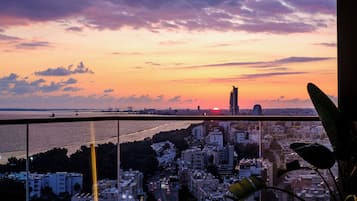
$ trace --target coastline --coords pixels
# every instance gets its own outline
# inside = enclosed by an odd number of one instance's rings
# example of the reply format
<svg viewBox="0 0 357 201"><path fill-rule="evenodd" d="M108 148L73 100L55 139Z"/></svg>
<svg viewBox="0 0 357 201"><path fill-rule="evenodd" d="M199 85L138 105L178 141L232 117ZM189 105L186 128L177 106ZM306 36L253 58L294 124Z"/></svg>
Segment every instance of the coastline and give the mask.
<svg viewBox="0 0 357 201"><path fill-rule="evenodd" d="M56 147L66 148L68 151L68 155L73 153L78 150L81 146L90 144L89 129L88 124L83 124L80 128L82 135L75 132L75 135L67 132L73 130L72 126L67 128L61 124L57 124L58 128L54 127L45 129L40 127L37 128L38 131L30 136L30 155L47 151ZM159 122L144 122L148 125L140 125L145 123L143 122L126 122L126 124L120 124L120 143L138 141L142 140L148 137L151 137L160 132L165 131L171 131L177 129L181 129L189 127L191 124L198 123L198 121L165 121ZM11 128L9 133L14 133L14 135L7 135L8 138L18 135L18 140L17 142L18 146L12 147L5 151L0 149L0 164L4 164L7 163L7 159L11 157L21 158L25 158L25 139L23 136L23 129L15 129L16 132L11 132ZM111 142L116 144L117 140L117 136L112 134L117 133L117 128L113 126L112 122L107 122L104 124L98 126L95 144L102 144ZM55 134L46 134L54 129L58 130L57 133L66 133L66 136L62 137ZM4 130L0 135L4 140L3 136L7 134ZM2 144L7 143L12 144L3 140ZM11 140L16 142L16 139ZM136 130L132 131L135 127ZM23 143L19 142L23 141Z"/></svg>

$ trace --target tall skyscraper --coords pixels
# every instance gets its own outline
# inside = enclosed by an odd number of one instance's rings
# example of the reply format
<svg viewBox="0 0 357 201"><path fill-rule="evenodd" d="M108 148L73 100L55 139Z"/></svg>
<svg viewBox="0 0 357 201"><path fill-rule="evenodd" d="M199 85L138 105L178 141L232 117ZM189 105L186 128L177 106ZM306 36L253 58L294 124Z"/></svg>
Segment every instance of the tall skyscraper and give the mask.
<svg viewBox="0 0 357 201"><path fill-rule="evenodd" d="M230 94L230 113L233 115L237 115L239 113L238 98L238 88L234 86L233 87L233 88Z"/></svg>

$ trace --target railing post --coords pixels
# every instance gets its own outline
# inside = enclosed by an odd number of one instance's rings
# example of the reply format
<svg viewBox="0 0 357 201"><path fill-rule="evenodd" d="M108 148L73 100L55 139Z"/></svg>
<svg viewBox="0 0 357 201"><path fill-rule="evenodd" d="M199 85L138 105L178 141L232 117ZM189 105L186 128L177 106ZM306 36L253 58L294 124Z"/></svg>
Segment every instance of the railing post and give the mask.
<svg viewBox="0 0 357 201"><path fill-rule="evenodd" d="M262 121L258 121L259 131L259 141L258 139L259 147L259 159L262 159ZM262 201L262 192L259 192L259 201ZM262 175L262 171L261 170L260 175Z"/></svg>
<svg viewBox="0 0 357 201"><path fill-rule="evenodd" d="M120 201L120 122L121 121L117 120L117 183L118 201Z"/></svg>
<svg viewBox="0 0 357 201"><path fill-rule="evenodd" d="M259 158L262 158L262 121L259 121Z"/></svg>
<svg viewBox="0 0 357 201"><path fill-rule="evenodd" d="M98 201L99 200L98 195L98 189L97 170L96 153L95 142L95 132L94 123L92 120L90 123L90 144L91 162L92 180L93 185L92 186L93 199L94 201Z"/></svg>
<svg viewBox="0 0 357 201"><path fill-rule="evenodd" d="M29 196L30 198L29 191L29 164L30 160L29 155L29 125L27 122L26 127L26 186L25 184L26 192L26 201L29 201Z"/></svg>

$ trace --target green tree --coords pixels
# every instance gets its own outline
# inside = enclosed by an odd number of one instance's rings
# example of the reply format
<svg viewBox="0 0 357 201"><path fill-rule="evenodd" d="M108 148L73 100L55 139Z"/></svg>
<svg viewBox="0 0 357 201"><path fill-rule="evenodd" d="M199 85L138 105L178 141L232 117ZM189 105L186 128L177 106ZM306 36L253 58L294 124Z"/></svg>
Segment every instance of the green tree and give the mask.
<svg viewBox="0 0 357 201"><path fill-rule="evenodd" d="M69 159L67 155L67 149L63 148L55 148L48 151L41 153L36 154L31 157L32 159L30 163L31 167L31 171L41 173L51 172L68 171L69 165Z"/></svg>

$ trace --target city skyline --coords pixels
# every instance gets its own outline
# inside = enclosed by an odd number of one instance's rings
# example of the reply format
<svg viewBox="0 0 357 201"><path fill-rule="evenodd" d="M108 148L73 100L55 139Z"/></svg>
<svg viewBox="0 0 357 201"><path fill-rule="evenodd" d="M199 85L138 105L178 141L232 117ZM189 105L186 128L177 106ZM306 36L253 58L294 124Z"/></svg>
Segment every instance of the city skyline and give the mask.
<svg viewBox="0 0 357 201"><path fill-rule="evenodd" d="M0 2L0 108L12 107L31 108L126 108L130 106L137 108L196 108L198 104L202 108L229 108L229 93L232 85L239 86L239 108L251 108L256 104L261 104L263 108L312 107L306 92L306 84L312 81L333 97L337 97L336 1L299 1L284 0L254 1L248 0L240 1L216 0L188 1L184 0L174 1L113 1L83 0L74 2L65 0L57 3L44 1L16 2L6 1Z"/></svg>

